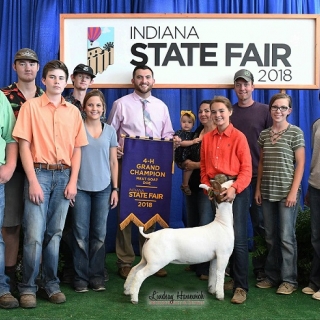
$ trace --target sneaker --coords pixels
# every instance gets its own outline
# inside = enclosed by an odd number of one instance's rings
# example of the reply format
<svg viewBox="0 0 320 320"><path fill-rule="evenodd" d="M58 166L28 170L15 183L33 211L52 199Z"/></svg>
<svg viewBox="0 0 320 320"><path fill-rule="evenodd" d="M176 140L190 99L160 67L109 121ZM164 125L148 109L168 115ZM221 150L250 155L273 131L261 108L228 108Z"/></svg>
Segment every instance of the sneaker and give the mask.
<svg viewBox="0 0 320 320"><path fill-rule="evenodd" d="M2 295L0 298L0 308L6 309L10 309L19 307L19 303L17 299L12 296L11 293L9 293Z"/></svg>
<svg viewBox="0 0 320 320"><path fill-rule="evenodd" d="M265 278L265 279L257 283L256 282L256 287L264 289L271 288L275 286L268 278Z"/></svg>
<svg viewBox="0 0 320 320"><path fill-rule="evenodd" d="M266 275L264 271L258 271L256 274L256 280L259 282L265 279L266 277Z"/></svg>
<svg viewBox="0 0 320 320"><path fill-rule="evenodd" d="M66 297L65 296L62 292L59 292L54 294L48 298L49 302L56 304L60 304L65 302L66 301Z"/></svg>
<svg viewBox="0 0 320 320"><path fill-rule="evenodd" d="M161 269L157 272L153 275L160 277L164 277L167 276L167 271L166 270L162 268L163 269Z"/></svg>
<svg viewBox="0 0 320 320"><path fill-rule="evenodd" d="M235 292L234 293L232 300L231 298L231 303L237 304L241 304L246 301L246 296L247 294L245 290L241 288L236 288Z"/></svg>
<svg viewBox="0 0 320 320"><path fill-rule="evenodd" d="M121 266L118 270L118 274L119 274L121 278L126 279L131 270L132 267L126 266L122 267Z"/></svg>
<svg viewBox="0 0 320 320"><path fill-rule="evenodd" d="M96 284L98 285L91 285L92 290L97 292L101 291L105 291L106 289L104 285Z"/></svg>
<svg viewBox="0 0 320 320"><path fill-rule="evenodd" d="M320 300L320 290L316 292L315 292L312 296L313 299Z"/></svg>
<svg viewBox="0 0 320 320"><path fill-rule="evenodd" d="M20 296L20 307L25 308L35 308L36 306L36 296L33 294L24 294Z"/></svg>
<svg viewBox="0 0 320 320"><path fill-rule="evenodd" d="M298 289L291 284L286 282L283 282L278 288L276 292L278 294L283 294L288 295L292 293Z"/></svg>
<svg viewBox="0 0 320 320"><path fill-rule="evenodd" d="M75 292L80 293L84 293L89 291L88 287L75 287Z"/></svg>
<svg viewBox="0 0 320 320"><path fill-rule="evenodd" d="M199 278L201 280L208 280L209 278L209 276L204 274L201 274Z"/></svg>
<svg viewBox="0 0 320 320"><path fill-rule="evenodd" d="M308 295L312 295L316 293L317 292L310 287L308 286L302 289L302 291L303 293Z"/></svg>
<svg viewBox="0 0 320 320"><path fill-rule="evenodd" d="M228 280L228 281L224 283L224 290L233 290L234 285L234 281L235 280L232 279Z"/></svg>

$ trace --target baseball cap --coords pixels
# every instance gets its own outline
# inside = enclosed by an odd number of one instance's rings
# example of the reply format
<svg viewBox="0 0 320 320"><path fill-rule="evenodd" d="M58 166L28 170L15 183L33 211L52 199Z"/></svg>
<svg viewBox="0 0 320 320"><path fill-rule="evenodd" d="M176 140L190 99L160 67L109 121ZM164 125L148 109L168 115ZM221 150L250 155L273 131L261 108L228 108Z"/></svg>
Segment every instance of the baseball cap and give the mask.
<svg viewBox="0 0 320 320"><path fill-rule="evenodd" d="M19 60L30 60L35 61L39 63L39 60L37 55L36 52L31 49L27 48L22 48L15 54L14 61Z"/></svg>
<svg viewBox="0 0 320 320"><path fill-rule="evenodd" d="M251 81L252 83L254 82L254 78L252 74L249 70L245 69L240 69L242 70L237 71L234 76L234 81L235 81L239 78L243 78L244 80L248 82Z"/></svg>
<svg viewBox="0 0 320 320"><path fill-rule="evenodd" d="M82 64L78 64L80 65L77 65L73 71L73 74L80 73L88 74L89 75L93 78L96 77L93 72L93 69L89 66Z"/></svg>

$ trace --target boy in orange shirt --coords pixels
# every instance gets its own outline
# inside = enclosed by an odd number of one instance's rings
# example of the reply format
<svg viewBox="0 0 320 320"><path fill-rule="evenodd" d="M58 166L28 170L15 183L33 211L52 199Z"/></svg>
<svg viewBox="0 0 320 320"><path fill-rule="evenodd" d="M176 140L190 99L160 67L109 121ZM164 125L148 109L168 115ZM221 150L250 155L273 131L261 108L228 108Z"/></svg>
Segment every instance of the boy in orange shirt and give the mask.
<svg viewBox="0 0 320 320"><path fill-rule="evenodd" d="M64 63L58 60L54 60L47 63L44 67L42 77L42 82L46 87L46 91L42 96L28 100L21 108L17 122L13 132L13 137L18 141L21 159L26 175L25 189L27 193L25 199L25 207L23 221L24 240L23 253L23 279L19 285L20 299L20 306L24 308L36 308L36 295L37 287L35 280L39 272L40 260L42 254L42 286L46 292L49 301L53 303L62 303L66 301L65 295L61 292L57 275L59 251L59 245L69 204L73 203L77 190L76 186L81 156L81 147L88 143L81 116L77 108L63 99L62 93L67 83L68 70Z"/></svg>

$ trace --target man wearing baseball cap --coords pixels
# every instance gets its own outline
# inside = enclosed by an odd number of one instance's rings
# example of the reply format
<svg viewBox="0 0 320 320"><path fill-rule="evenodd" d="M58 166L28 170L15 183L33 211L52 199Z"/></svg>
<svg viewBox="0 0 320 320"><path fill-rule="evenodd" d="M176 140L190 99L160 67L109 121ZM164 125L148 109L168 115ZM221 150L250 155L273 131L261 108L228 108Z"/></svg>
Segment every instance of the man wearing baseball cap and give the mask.
<svg viewBox="0 0 320 320"><path fill-rule="evenodd" d="M25 60L36 61L38 64L39 62L39 60L37 55L36 52L28 48L22 48L15 54L14 61L15 62L18 60Z"/></svg>
<svg viewBox="0 0 320 320"><path fill-rule="evenodd" d="M240 69L242 70L237 71L234 76L234 82L235 82L239 79L243 79L247 82L251 82L251 83L253 87L254 78L252 74L249 70L244 69ZM251 93L253 91L252 89Z"/></svg>
<svg viewBox="0 0 320 320"><path fill-rule="evenodd" d="M250 214L253 227L254 236L260 236L264 237L264 231L262 211L261 207L255 203L254 197L256 186L260 149L257 142L260 132L272 125L272 119L269 110L268 105L257 102L253 100L252 94L254 90L254 78L252 73L246 69L241 69L234 74L234 89L239 101L233 105L233 112L231 116L231 121L235 128L236 128L245 134L250 148L252 160L252 179L250 184L251 194L251 201ZM245 255L239 252L234 252L231 267L231 274L232 280L225 283L225 289L234 289L241 288L243 294L238 296L234 295L233 299L234 303L243 303L246 298L246 293L248 290L248 271L249 263L248 254ZM264 269L265 258L265 257L252 258L253 270L257 281L263 280L265 276ZM247 238L247 217L243 217L243 225L237 228L239 232L238 237ZM248 248L242 251L248 252Z"/></svg>
<svg viewBox="0 0 320 320"><path fill-rule="evenodd" d="M93 79L96 77L93 72L93 69L89 66L84 64L80 64L75 67L71 76L71 78L74 89L72 94L68 96L65 97L65 100L73 104L81 111L82 111L82 104L85 96L89 87L94 81Z"/></svg>
<svg viewBox="0 0 320 320"><path fill-rule="evenodd" d="M4 241L6 246L5 257L5 273L10 279L10 288L13 293L16 289L16 266L19 247L20 231L24 207L23 194L25 174L21 162L20 157L18 157L17 166L11 179L6 184L4 218L2 232ZM6 87L1 89L10 103L16 118L17 118L21 107L28 99L41 96L44 92L40 87L35 84L35 80L39 69L39 60L36 52L29 48L21 48L14 56L13 70L16 71L18 80Z"/></svg>

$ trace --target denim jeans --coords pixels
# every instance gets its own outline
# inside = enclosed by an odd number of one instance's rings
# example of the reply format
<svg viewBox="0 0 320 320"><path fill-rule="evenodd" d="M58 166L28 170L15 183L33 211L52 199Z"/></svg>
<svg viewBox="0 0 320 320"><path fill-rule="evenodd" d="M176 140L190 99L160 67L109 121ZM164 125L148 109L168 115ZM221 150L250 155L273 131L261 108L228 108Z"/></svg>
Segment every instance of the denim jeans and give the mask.
<svg viewBox="0 0 320 320"><path fill-rule="evenodd" d="M69 201L64 196L64 192L70 176L70 170L54 170L35 169L36 175L44 195L44 201L39 206L29 200L29 183L26 178L25 183L24 196L25 206L22 226L24 234L23 255L23 277L22 282L18 286L20 294L35 294L37 290L37 286L35 280L39 272L40 261L42 256L42 285L49 297L56 293L60 292L59 281L57 275L59 255L59 246L67 212L69 205Z"/></svg>
<svg viewBox="0 0 320 320"><path fill-rule="evenodd" d="M314 253L311 267L310 280L309 286L313 287L317 292L320 288L320 190L313 187L309 185L308 189L309 195L309 199L311 215L311 242L313 247Z"/></svg>
<svg viewBox="0 0 320 320"><path fill-rule="evenodd" d="M74 238L73 256L75 272L74 287L86 287L88 284L92 286L100 285L104 285L104 272L105 250L105 243L107 219L110 206L111 184L106 189L96 192L78 190L72 216L73 220L72 226Z"/></svg>
<svg viewBox="0 0 320 320"><path fill-rule="evenodd" d="M205 225L213 221L214 219L214 214L215 210L213 210L212 203L206 194L204 194L203 189L199 189L195 191L193 190L191 196L185 196L186 202L187 223L187 227L193 227Z"/></svg>
<svg viewBox="0 0 320 320"><path fill-rule="evenodd" d="M263 218L262 207L261 205L257 205L255 200L254 197L256 188L257 178L253 177L250 184L250 199L251 203L250 210L250 215L252 224L253 232L253 237L260 236L264 239L265 237L265 232ZM260 255L257 257L252 257L252 259L253 271L256 276L259 271L264 271L264 267L266 259L266 255ZM253 253L256 249L256 244L254 240L253 243Z"/></svg>
<svg viewBox="0 0 320 320"><path fill-rule="evenodd" d="M241 192L242 193L237 194L233 204L234 230L235 237L234 248L230 261L231 272L231 276L234 281L234 288L241 288L248 292L248 280L249 258L248 246L247 221L247 216L249 211L250 205L250 187L248 187Z"/></svg>
<svg viewBox="0 0 320 320"><path fill-rule="evenodd" d="M275 286L283 282L287 282L296 287L298 286L297 279L297 245L295 232L296 222L299 206L299 202L293 207L289 207L285 206L286 199L282 199L281 201L271 202L263 198L262 203L266 240L268 251L265 267L265 272L268 278ZM300 200L300 190L297 195L297 200Z"/></svg>
<svg viewBox="0 0 320 320"><path fill-rule="evenodd" d="M5 243L4 243L1 231L3 223L4 213L5 201L5 197L4 184L0 184L0 297L10 292L9 278L5 275Z"/></svg>

